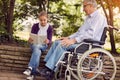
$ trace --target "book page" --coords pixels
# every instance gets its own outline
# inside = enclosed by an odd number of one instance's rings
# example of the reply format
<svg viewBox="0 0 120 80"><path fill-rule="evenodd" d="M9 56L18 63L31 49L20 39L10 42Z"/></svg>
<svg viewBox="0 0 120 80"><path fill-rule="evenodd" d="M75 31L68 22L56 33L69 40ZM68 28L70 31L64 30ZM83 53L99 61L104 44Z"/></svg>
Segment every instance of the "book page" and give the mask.
<svg viewBox="0 0 120 80"><path fill-rule="evenodd" d="M47 36L42 35L38 35L38 44L44 44L45 39L47 39Z"/></svg>
<svg viewBox="0 0 120 80"><path fill-rule="evenodd" d="M33 42L33 44L44 44L44 42L47 37L48 36L34 34L32 33L30 33L30 38L32 38Z"/></svg>

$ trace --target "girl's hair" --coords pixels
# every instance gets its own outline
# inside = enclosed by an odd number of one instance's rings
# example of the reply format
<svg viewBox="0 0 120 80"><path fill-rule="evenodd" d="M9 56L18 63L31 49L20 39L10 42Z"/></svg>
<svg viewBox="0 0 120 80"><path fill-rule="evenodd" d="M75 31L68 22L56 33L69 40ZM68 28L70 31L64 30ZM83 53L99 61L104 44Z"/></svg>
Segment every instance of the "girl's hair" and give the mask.
<svg viewBox="0 0 120 80"><path fill-rule="evenodd" d="M91 4L96 8L97 8L97 4L96 0L83 0L89 4Z"/></svg>
<svg viewBox="0 0 120 80"><path fill-rule="evenodd" d="M46 11L41 11L38 15L38 17L44 16L48 17L48 15Z"/></svg>

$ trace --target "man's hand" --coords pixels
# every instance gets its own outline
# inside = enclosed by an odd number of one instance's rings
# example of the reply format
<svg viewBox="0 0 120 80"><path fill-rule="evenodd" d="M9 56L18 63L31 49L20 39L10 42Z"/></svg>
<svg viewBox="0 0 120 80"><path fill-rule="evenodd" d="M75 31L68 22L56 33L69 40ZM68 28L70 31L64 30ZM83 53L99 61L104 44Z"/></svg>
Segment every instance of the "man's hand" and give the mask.
<svg viewBox="0 0 120 80"><path fill-rule="evenodd" d="M67 37L61 37L56 40L64 40L69 38Z"/></svg>
<svg viewBox="0 0 120 80"><path fill-rule="evenodd" d="M70 39L66 38L62 40L61 39L61 44L64 46L68 46L73 44L77 42L76 41L75 39Z"/></svg>

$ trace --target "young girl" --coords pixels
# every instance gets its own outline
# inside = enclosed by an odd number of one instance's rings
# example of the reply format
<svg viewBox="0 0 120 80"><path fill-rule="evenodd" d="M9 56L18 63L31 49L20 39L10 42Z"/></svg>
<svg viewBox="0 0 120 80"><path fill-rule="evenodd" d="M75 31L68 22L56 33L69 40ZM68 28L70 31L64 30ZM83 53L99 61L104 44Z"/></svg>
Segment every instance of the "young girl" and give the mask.
<svg viewBox="0 0 120 80"><path fill-rule="evenodd" d="M52 40L52 30L53 32L52 27L47 21L48 21L48 16L46 12L44 11L43 11L41 12L40 13L38 17L39 19L39 23L34 24L32 27L31 32L32 34L41 35L47 36L48 37L44 40L43 44L32 44L33 43L33 39L30 37L28 41L30 43L31 43L32 55L30 61L28 65L28 68L22 73L28 76L31 76L31 74L36 73L39 66L40 56L41 56L41 52L46 50L48 46L48 44L50 44Z"/></svg>

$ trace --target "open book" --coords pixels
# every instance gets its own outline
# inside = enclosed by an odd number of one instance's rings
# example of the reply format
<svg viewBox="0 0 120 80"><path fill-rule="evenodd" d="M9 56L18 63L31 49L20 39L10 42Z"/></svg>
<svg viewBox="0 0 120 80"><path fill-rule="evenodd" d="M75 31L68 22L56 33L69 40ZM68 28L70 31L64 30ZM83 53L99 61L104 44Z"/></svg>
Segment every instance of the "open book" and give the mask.
<svg viewBox="0 0 120 80"><path fill-rule="evenodd" d="M47 37L48 36L43 35L39 35L31 33L30 34L30 38L32 38L33 42L33 44L44 44L44 42Z"/></svg>

